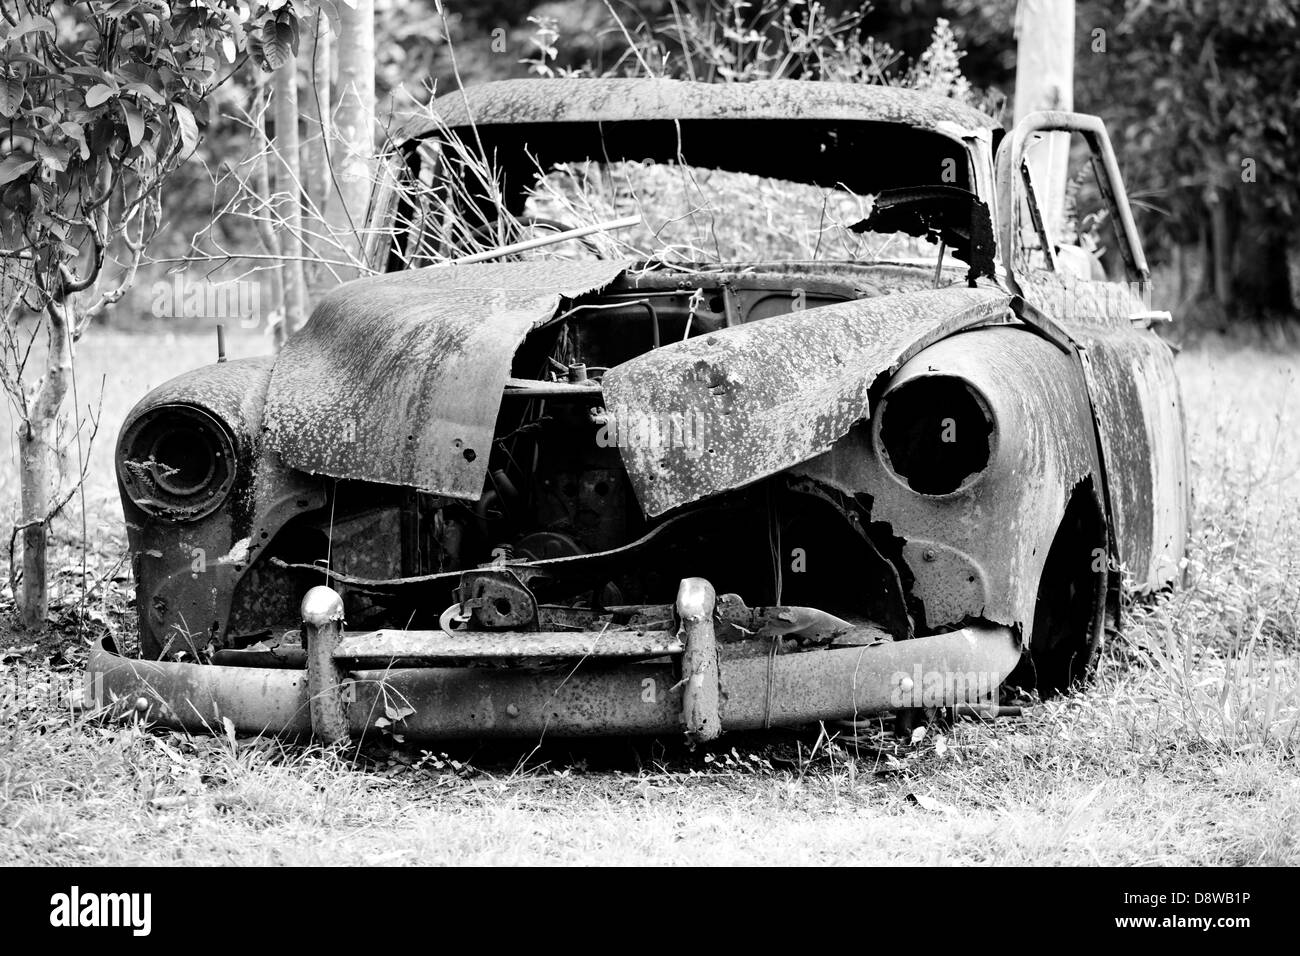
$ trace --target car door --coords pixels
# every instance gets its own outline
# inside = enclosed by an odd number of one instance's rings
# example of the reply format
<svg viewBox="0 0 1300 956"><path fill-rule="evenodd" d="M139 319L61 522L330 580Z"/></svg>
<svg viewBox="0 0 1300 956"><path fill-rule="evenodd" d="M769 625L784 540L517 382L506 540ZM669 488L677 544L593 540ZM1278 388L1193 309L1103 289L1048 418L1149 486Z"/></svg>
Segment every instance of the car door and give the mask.
<svg viewBox="0 0 1300 956"><path fill-rule="evenodd" d="M1011 286L1029 307L1058 322L1076 342L1094 413L1109 506L1113 553L1129 585L1140 592L1168 585L1179 575L1187 537L1189 501L1184 416L1172 349L1153 329L1153 324L1170 316L1150 309L1150 276L1112 148L1103 125L1097 117L1054 111L1029 114L1003 141L996 156L1001 250ZM1087 150L1075 150L1091 168L1100 213L1109 220L1124 276L1108 281L1096 256L1052 233L1037 204L1027 154L1036 136L1056 131L1078 134Z"/></svg>

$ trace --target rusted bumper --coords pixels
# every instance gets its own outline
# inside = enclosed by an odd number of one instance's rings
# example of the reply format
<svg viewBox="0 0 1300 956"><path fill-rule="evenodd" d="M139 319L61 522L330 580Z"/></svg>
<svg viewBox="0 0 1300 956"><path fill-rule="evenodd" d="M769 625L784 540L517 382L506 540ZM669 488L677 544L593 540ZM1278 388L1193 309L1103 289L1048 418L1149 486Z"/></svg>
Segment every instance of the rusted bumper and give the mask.
<svg viewBox="0 0 1300 956"><path fill-rule="evenodd" d="M409 740L503 737L622 735L670 735L689 731L698 739L716 735L705 719L710 711L709 687L691 689L691 681L717 681L717 730L744 730L866 716L916 706L947 706L985 701L1020 659L1020 647L1012 632L1002 627L972 626L953 632L894 643L776 655L730 656L722 644L716 669L705 667L683 679L684 659L637 662L584 661L541 672L513 667L426 667L348 672L344 685L347 718L353 737L362 735L390 711L414 710L391 727ZM221 732L228 719L239 734L310 734L311 728L307 671L128 660L100 642L90 652L86 686L87 706L108 705L165 725L200 733ZM693 626L711 627L707 618Z"/></svg>

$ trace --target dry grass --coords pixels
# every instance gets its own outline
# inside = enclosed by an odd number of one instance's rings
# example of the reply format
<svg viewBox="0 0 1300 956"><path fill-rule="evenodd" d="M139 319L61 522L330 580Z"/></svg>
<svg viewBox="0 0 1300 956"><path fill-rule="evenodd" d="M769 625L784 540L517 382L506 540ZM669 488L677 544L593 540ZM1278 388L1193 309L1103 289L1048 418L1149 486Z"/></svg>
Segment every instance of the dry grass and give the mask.
<svg viewBox="0 0 1300 956"><path fill-rule="evenodd" d="M1296 356L1221 345L1186 353L1180 361L1191 431L1196 527L1185 590L1133 612L1130 628L1109 648L1098 682L1088 691L1038 706L1024 719L933 730L914 746L897 746L881 736L858 748L811 733L729 738L708 754L619 742L578 749L550 746L520 767L528 746L427 754L374 748L360 755L246 740L155 734L134 726L100 726L52 705L76 678L80 644L67 638L78 619L64 611L60 637L0 663L0 863L765 863L1294 864L1300 860L1300 751L1298 509L1290 490L1300 468L1296 423L1300 404ZM103 435L110 436L135 398L174 372L210 358L211 337L91 334L79 360L83 382L108 373ZM111 438L100 448L87 499L91 528L101 528L91 568L112 566L122 538L107 453ZM85 621L90 632L128 630L123 581L107 582ZM74 514L58 529L64 562L62 601L75 603L80 562L69 547L81 524ZM0 471L7 506L13 484L12 453ZM233 354L248 354L265 346L253 338L232 342Z"/></svg>

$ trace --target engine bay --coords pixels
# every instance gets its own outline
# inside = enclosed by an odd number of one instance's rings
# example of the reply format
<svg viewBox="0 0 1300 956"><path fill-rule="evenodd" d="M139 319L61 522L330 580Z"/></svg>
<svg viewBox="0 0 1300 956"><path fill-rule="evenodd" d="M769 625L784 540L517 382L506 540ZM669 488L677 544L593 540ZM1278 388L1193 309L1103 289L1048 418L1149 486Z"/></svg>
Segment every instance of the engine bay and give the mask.
<svg viewBox="0 0 1300 956"><path fill-rule="evenodd" d="M604 405L600 381L608 369L655 348L732 326L808 308L930 285L930 275L899 265L808 276L785 265L740 274L627 274L604 290L564 304L553 319L531 333L516 353L500 405L482 495L473 502L388 485L330 479L326 506L295 518L269 542L237 588L226 644L236 647L261 638L268 618L292 624L302 593L325 582L344 594L350 628L438 627L440 612L457 602L476 568L524 568L527 588L541 605L596 610L670 603L682 577L701 576L751 605L806 605L858 624L875 623L896 639L912 636L914 616L907 606L906 566L896 553L903 543L870 521L870 503L789 474L778 474L652 520L640 508L622 462L620 447L635 441L682 442L689 450L704 439L688 415L665 421L631 420ZM517 615L507 614L499 626L518 626Z"/></svg>

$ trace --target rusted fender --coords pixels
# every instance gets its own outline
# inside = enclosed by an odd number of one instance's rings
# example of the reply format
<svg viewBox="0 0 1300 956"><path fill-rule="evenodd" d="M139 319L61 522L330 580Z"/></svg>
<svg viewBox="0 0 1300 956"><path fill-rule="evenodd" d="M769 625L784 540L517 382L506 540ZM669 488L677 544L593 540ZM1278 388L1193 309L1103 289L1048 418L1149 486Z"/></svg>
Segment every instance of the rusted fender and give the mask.
<svg viewBox="0 0 1300 956"><path fill-rule="evenodd" d="M847 494L870 494L873 520L886 523L904 542L901 557L911 577L912 595L922 603L924 627L937 628L975 618L1018 627L1023 638L1030 639L1042 569L1072 493L1084 483L1099 496L1102 480L1086 386L1076 358L1038 334L1014 327L988 329L939 342L901 367L890 379L889 390L935 374L962 379L981 394L996 424L988 466L969 484L944 496L919 494L890 471L878 453L870 424L856 426L826 454L792 469Z"/></svg>
<svg viewBox="0 0 1300 956"><path fill-rule="evenodd" d="M264 419L268 444L292 468L333 477L402 485L461 499L477 500L482 491L499 403L514 353L529 332L553 316L561 300L604 288L628 266L624 261L547 261L432 267L360 279L337 288L320 303L305 328L286 343L271 374Z"/></svg>
<svg viewBox="0 0 1300 956"><path fill-rule="evenodd" d="M858 421L870 416L869 393L880 377L891 373L924 348L964 328L1011 321L1008 295L993 288L925 290L830 305L718 331L646 353L608 371L603 381L607 410L620 418L626 439L619 443L624 463L641 506L650 517L719 492L739 488L825 452Z"/></svg>
<svg viewBox="0 0 1300 956"><path fill-rule="evenodd" d="M125 435L131 425L142 413L163 405L174 404L195 405L207 410L229 426L241 453L251 450L262 415L263 403L272 368L273 357L260 356L203 366L180 375L153 389L133 407L124 420L120 435Z"/></svg>
<svg viewBox="0 0 1300 956"><path fill-rule="evenodd" d="M393 728L414 740L491 737L586 736L608 734L674 734L684 732L682 687L674 664L586 662L551 672L476 667L367 670L352 673L347 717L353 737L363 735L385 711L384 700L399 700L416 710ZM721 729L740 730L860 717L915 706L944 706L985 701L1020 659L1020 646L1009 628L973 626L949 633L868 647L820 650L776 656L723 657L720 664ZM132 661L97 643L89 654L86 687L87 706L107 704L161 724L198 733L220 733L227 717L238 733L304 734L310 732L306 671Z"/></svg>

